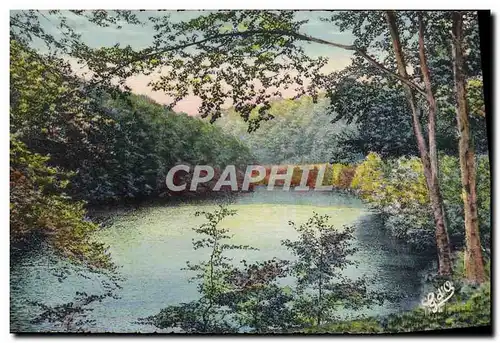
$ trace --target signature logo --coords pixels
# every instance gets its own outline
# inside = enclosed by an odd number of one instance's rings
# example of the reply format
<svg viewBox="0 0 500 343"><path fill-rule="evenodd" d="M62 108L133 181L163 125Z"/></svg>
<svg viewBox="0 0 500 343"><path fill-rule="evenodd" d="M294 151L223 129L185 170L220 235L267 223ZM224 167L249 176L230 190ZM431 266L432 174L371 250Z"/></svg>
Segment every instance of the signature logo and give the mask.
<svg viewBox="0 0 500 343"><path fill-rule="evenodd" d="M437 292L429 292L422 302L422 306L423 305L427 313L431 312L433 313L442 312L445 303L453 296L455 289L453 285L450 281L446 281L443 285L438 288Z"/></svg>

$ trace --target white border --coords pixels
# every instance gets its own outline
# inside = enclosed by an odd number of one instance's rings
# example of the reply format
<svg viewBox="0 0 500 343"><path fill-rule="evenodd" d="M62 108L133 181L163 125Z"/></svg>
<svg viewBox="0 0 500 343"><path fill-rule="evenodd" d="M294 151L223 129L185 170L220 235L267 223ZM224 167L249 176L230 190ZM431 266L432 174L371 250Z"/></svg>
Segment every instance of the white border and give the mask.
<svg viewBox="0 0 500 343"><path fill-rule="evenodd" d="M9 8L14 9L26 9L30 8L45 9L53 9L57 8L62 9L72 8L85 9L115 9L119 8L134 9L242 9L333 9L337 10L346 9L386 9L388 8L395 9L490 9L495 8L495 1L489 0L480 0L476 1L464 0L444 1L420 0L407 0L403 1L393 0L387 0L378 2L363 0L340 1L324 0L299 1L293 2L289 0L254 0L250 1L216 0L205 1L197 0L169 1L158 1L146 0L138 2L134 1L112 0L102 1L90 0L78 3L61 0L40 1L32 0L18 0L10 4Z"/></svg>
<svg viewBox="0 0 500 343"><path fill-rule="evenodd" d="M393 0L376 2L370 1L332 1L309 0L294 3L289 0L257 0L237 2L233 0L187 0L172 2L143 0L139 2L119 0L105 1L88 0L84 2L71 2L60 0L41 1L25 0L19 0L11 3L1 2L2 14L0 18L2 30L0 46L2 65L4 69L2 83L2 109L0 129L0 150L2 165L0 169L1 181L0 210L2 223L1 227L2 231L1 263L2 275L0 302L1 315L0 320L2 341L12 342L17 338L9 333L9 240L8 236L9 218L8 208L9 196L8 188L9 172L7 167L8 163L8 138L9 134L8 115L9 91L7 70L9 63L8 47L9 43L9 10L35 8L39 9L72 8L92 9L101 8L124 8L137 9L139 3L141 9L227 9L231 8L244 9L365 9L381 8L406 9L491 9L494 15L498 13L499 1L474 0L459 0L444 2L440 2L429 0L411 0L399 1ZM500 99L498 76L498 66L495 66L494 90L493 99ZM499 56L499 46L498 42L499 32L497 20L494 32L496 42L494 56ZM495 183L494 194L498 195L499 181L499 166L495 165ZM500 132L500 119L498 115L498 106L495 106L496 113L491 115L496 116L494 133ZM494 226L495 253L496 258L500 233ZM495 162L498 163L500 156L499 148L495 138ZM114 338L98 336L92 339L98 342ZM494 327L498 326L499 312L495 306L495 320ZM337 337L330 337L335 340L360 339L353 337ZM292 339L309 340L315 338L295 337L283 337L283 339ZM162 337L170 340L189 339L195 338L170 337ZM137 341L145 341L152 338L148 336L142 337L138 336ZM438 339L430 337L414 338L423 341ZM494 262L495 275L499 275L499 269L498 264ZM494 296L498 297L498 280L496 280ZM28 337L21 340L28 342L38 338ZM59 337L44 336L46 340L53 340ZM272 337L262 337L261 340L268 340ZM495 210L500 199L496 198ZM252 337L242 337L238 339L247 339ZM455 340L454 336L446 340ZM63 338L72 340L79 338Z"/></svg>

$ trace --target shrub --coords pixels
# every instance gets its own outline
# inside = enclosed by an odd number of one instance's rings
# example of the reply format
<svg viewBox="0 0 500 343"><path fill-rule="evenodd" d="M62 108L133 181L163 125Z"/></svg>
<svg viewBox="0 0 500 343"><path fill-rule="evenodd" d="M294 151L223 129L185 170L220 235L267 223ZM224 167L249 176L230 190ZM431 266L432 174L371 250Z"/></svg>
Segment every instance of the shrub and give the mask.
<svg viewBox="0 0 500 343"><path fill-rule="evenodd" d="M479 326L487 326L491 325L491 296L490 283L485 283L478 289L473 292L464 302L458 301L446 304L442 312L428 314L420 307L408 312L394 314L380 318L371 317L345 321L341 321L320 326L315 326L301 330L310 333L389 333L412 332L431 330L438 330Z"/></svg>
<svg viewBox="0 0 500 343"><path fill-rule="evenodd" d="M434 224L429 202L428 192L421 162L418 157L401 157L397 159L383 161L376 153L370 153L363 162L358 165L350 186L359 193L360 197L374 208L387 215L386 226L394 236L408 241L415 247L423 249L433 246ZM462 247L464 243L464 213L462 195L461 176L458 158L451 156L443 155L439 157L440 167L440 185L447 217L448 227L448 233L452 244L457 247ZM489 257L490 235L490 176L489 161L487 156L478 156L477 161L477 183L479 223L484 254ZM339 184L345 168L337 164L334 168L334 181Z"/></svg>
<svg viewBox="0 0 500 343"><path fill-rule="evenodd" d="M376 153L370 153L362 163L358 165L351 183L351 187L357 190L361 197L374 208L387 215L386 224L387 229L396 237L411 242L415 248L425 249L432 245L433 239L433 223L428 201L428 196L426 184L420 160L416 157L403 157L393 160L383 161Z"/></svg>
<svg viewBox="0 0 500 343"><path fill-rule="evenodd" d="M331 175L332 174L331 178L333 186L338 189L346 190L351 188L351 185L356 173L356 167L342 164L335 164L331 166L332 171Z"/></svg>
<svg viewBox="0 0 500 343"><path fill-rule="evenodd" d="M363 162L357 166L356 171L351 183L351 187L359 192L360 196L365 200L375 205L380 202L380 199L383 199L384 177L384 163L378 154L374 153L369 153Z"/></svg>
<svg viewBox="0 0 500 343"><path fill-rule="evenodd" d="M91 240L91 234L98 229L97 225L85 219L84 202L73 202L63 192L68 183L67 179L71 175L56 168L47 166L48 157L30 152L23 143L11 137L10 164L10 229L13 252L22 252L32 244L46 242L55 253L67 258L73 262L82 263L92 268L105 269L115 269L104 246Z"/></svg>
<svg viewBox="0 0 500 343"><path fill-rule="evenodd" d="M369 318L365 319L348 321L339 321L339 322L317 327L309 328L304 329L303 332L308 333L334 333L363 334L382 333L383 329L382 325L374 318Z"/></svg>

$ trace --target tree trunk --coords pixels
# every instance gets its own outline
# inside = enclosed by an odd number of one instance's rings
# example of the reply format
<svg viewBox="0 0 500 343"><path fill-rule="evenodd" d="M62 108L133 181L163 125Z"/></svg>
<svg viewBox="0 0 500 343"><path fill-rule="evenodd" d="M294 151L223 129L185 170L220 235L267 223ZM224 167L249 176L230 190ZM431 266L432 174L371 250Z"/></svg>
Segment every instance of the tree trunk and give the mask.
<svg viewBox="0 0 500 343"><path fill-rule="evenodd" d="M470 282L478 284L485 281L485 276L479 232L477 206L476 179L475 156L470 134L466 88L464 68L465 63L463 53L463 38L462 13L458 12L453 12L453 19L452 38L453 66L456 98L457 102L456 112L457 124L460 135L459 142L459 152L462 187L462 196L464 203L466 248L464 261L466 277Z"/></svg>
<svg viewBox="0 0 500 343"><path fill-rule="evenodd" d="M432 210L436 227L435 232L439 267L438 271L440 275L450 275L452 271L451 256L449 241L445 219L443 203L438 180L436 147L435 138L435 100L432 107L429 103L430 110L429 117L429 138L430 152L427 147L418 113L415 96L413 91L409 85L403 84L406 97L411 108L413 120L412 123L422 163L430 200ZM399 73L403 78L408 79L408 75L400 41L399 33L396 22L396 17L393 11L386 11L386 18L391 36ZM428 98L429 100L429 91L427 93Z"/></svg>
<svg viewBox="0 0 500 343"><path fill-rule="evenodd" d="M430 170L429 183L433 186L428 189L434 189L434 192L430 192L432 197L431 202L437 227L436 234L436 239L438 242L438 250L445 245L449 248L441 252L446 255L451 267L449 244L449 240L446 226L446 222L444 218L444 207L439 185L439 169L437 153L436 134L436 126L437 106L435 98L433 93L431 79L426 57L424 37L425 29L423 18L421 11L418 15L419 33L418 32L419 56L421 71L425 86L426 96L429 108L428 119L428 133ZM439 225L437 220L439 217ZM439 243L441 240L441 246ZM438 210L436 214L436 209Z"/></svg>

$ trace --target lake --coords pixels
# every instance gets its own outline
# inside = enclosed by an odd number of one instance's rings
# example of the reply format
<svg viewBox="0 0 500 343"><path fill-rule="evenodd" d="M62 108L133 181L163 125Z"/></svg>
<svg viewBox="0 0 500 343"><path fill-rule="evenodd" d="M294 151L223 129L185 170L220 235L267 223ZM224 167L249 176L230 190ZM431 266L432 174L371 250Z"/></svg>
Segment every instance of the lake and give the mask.
<svg viewBox="0 0 500 343"><path fill-rule="evenodd" d="M286 192L278 190L268 191L259 187L253 192L240 194L228 200L206 200L180 201L174 204L141 206L129 212L110 213L112 223L97 233L96 239L109 245L110 251L124 278L121 289L117 291L118 299L108 298L99 303L93 304L88 318L96 320L95 326L85 327L89 330L101 332L162 332L155 327L134 323L139 318L155 314L168 305L191 301L198 297L196 285L188 282L190 274L182 269L188 261L197 262L207 255L202 251L193 252L192 240L195 236L191 229L201 224L205 218L193 216L196 211L209 211L217 207L217 203L224 203L237 211L237 215L225 219L222 223L234 236L234 243L255 246L259 251L243 251L231 252L236 261L243 259L250 261L278 258L291 258L290 253L280 244L283 239L294 239L298 236L288 222L303 223L315 212L331 216L330 223L340 228L344 225L355 225L355 244L360 250L351 258L359 263L358 268L350 267L344 271L344 275L354 278L365 275L373 278L372 288L389 291L402 297L400 301L355 312L343 312L344 317L362 314L371 315L382 315L411 309L419 303L423 292L423 276L430 258L410 252L406 245L391 238L385 233L382 220L368 209L354 196L333 192ZM85 278L74 273L60 282L52 272L65 264L41 249L23 258L11 267L11 332L55 330L54 324L30 324L30 320L40 310L27 302L38 301L53 305L71 301L76 291L84 291L90 294L99 294L103 291L96 277Z"/></svg>

